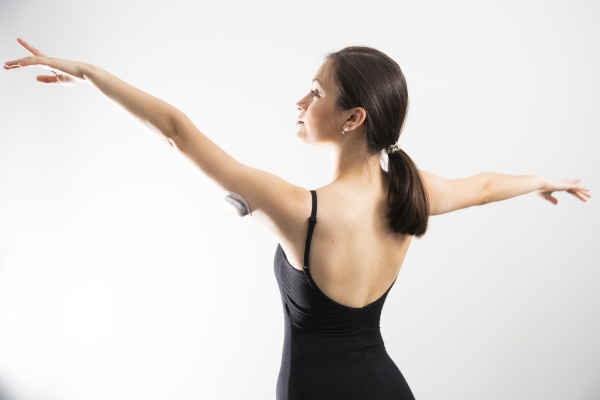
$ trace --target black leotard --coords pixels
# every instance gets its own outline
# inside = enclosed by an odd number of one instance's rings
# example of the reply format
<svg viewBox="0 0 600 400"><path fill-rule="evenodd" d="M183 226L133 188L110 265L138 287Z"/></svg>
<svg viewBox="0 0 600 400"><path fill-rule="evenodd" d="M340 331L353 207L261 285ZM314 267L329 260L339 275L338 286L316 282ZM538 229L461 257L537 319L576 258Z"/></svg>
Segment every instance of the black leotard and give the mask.
<svg viewBox="0 0 600 400"><path fill-rule="evenodd" d="M332 300L319 289L311 277L308 265L308 258L313 230L316 223L316 192L312 190L312 209L305 247L303 271L295 269L289 262L279 243L275 254L274 267L284 310L285 332L281 366L277 383L277 400L317 400L392 399L397 400L414 399L413 394L398 368L386 352L379 327L381 311L387 294L393 285L377 300L361 308L347 307Z"/></svg>

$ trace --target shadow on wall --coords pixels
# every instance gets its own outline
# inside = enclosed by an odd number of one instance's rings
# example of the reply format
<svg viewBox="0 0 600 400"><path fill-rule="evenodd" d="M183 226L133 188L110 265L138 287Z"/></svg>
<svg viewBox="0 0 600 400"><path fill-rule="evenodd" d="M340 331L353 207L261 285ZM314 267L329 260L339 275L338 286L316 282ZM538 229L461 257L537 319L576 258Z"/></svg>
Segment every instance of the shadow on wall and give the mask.
<svg viewBox="0 0 600 400"><path fill-rule="evenodd" d="M17 400L13 397L10 397L8 393L5 389L5 386L1 380L0 381L0 400Z"/></svg>

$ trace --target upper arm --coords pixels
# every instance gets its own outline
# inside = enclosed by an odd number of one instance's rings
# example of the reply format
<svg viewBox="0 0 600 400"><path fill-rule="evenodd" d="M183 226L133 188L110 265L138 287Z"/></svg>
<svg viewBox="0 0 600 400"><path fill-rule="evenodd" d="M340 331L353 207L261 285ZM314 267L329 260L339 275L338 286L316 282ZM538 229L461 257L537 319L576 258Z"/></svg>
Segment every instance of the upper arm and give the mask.
<svg viewBox="0 0 600 400"><path fill-rule="evenodd" d="M294 185L271 173L245 165L235 159L198 130L188 118L183 115L178 124L178 134L171 141L172 146L188 161L201 172L204 178L224 197L226 191L234 192L242 197L248 204L252 214L251 218L265 227L275 235L281 241L290 237L294 229L298 229L298 219L310 212L310 198L310 192L304 188Z"/></svg>
<svg viewBox="0 0 600 400"><path fill-rule="evenodd" d="M426 187L429 203L430 215L437 215L476 205L486 204L486 180L485 175L481 174L469 178L455 179L443 179L431 173L421 170L420 173Z"/></svg>

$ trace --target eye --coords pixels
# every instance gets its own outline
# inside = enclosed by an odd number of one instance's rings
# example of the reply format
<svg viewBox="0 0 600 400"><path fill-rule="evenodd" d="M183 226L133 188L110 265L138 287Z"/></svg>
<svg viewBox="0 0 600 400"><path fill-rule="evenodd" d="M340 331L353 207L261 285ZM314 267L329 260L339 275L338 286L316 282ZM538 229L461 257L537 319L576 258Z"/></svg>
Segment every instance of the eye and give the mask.
<svg viewBox="0 0 600 400"><path fill-rule="evenodd" d="M313 94L313 96L320 97L320 94L314 90L311 90L311 91Z"/></svg>

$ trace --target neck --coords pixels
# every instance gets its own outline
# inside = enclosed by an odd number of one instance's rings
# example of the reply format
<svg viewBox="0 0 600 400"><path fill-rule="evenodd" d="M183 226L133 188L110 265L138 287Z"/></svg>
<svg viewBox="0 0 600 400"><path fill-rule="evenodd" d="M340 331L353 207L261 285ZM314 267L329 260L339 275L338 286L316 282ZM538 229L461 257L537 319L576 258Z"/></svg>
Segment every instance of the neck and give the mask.
<svg viewBox="0 0 600 400"><path fill-rule="evenodd" d="M357 143L343 142L327 148L326 150L331 159L332 171L330 183L340 183L353 186L358 189L366 189L376 187L387 186L386 180L386 172L381 168L379 156L380 152L370 156L367 150L366 142L357 145Z"/></svg>

